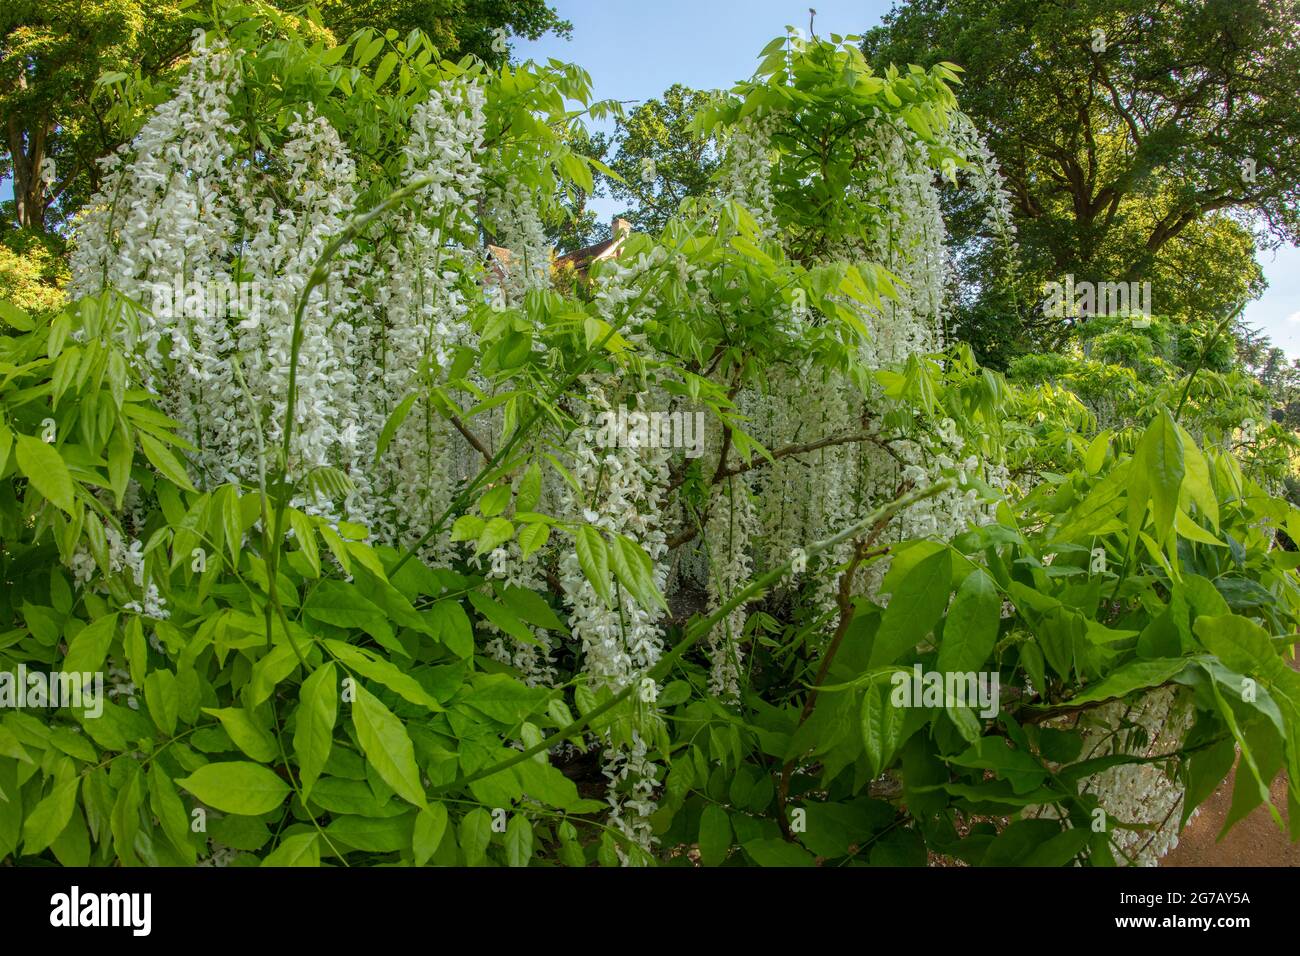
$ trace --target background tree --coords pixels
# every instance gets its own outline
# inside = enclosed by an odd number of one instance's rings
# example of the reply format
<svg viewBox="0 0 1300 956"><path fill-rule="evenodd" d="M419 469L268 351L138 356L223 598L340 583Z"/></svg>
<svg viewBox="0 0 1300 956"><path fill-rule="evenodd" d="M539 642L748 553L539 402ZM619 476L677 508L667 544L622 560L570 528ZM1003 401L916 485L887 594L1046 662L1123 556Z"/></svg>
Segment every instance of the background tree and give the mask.
<svg viewBox="0 0 1300 956"><path fill-rule="evenodd" d="M618 122L614 140L618 150L610 165L624 181L609 180L611 196L630 204L624 215L637 230L658 233L686 198L705 194L720 161L712 140L701 137L691 129L692 120L708 104L711 94L675 83L658 98L639 105Z"/></svg>
<svg viewBox="0 0 1300 956"><path fill-rule="evenodd" d="M589 191L575 184L569 184L568 194L560 201L560 216L547 222L546 235L557 254L564 254L598 242L608 236L610 223L601 221L588 204L593 197L603 195L607 178L597 174ZM611 137L606 134L575 126L564 131L563 137L574 152L602 163L606 162L612 145Z"/></svg>
<svg viewBox="0 0 1300 956"><path fill-rule="evenodd" d="M7 234L0 237L0 300L9 301L26 310L40 312L58 308L63 302L62 288L70 273L63 255L65 243L61 237L53 233L43 235L31 230L12 230Z"/></svg>
<svg viewBox="0 0 1300 956"><path fill-rule="evenodd" d="M1248 330L1238 344L1238 358L1269 391L1273 418L1290 430L1300 431L1300 360L1290 360L1283 349L1272 345L1267 336L1254 330Z"/></svg>
<svg viewBox="0 0 1300 956"><path fill-rule="evenodd" d="M895 9L863 41L872 63L953 61L966 68L962 101L986 135L1007 179L1022 255L1020 279L1011 291L989 281L988 236L974 210L952 220L966 278L978 289L964 313L961 332L974 342L984 360L1000 366L1028 346L1059 347L1070 330L1042 322L1041 283L1073 272L1077 280L1153 280L1158 310L1173 315L1159 300L1186 298L1181 276L1191 262L1214 287L1211 298L1228 300L1241 290L1233 272L1253 275L1251 229L1266 243L1300 239L1300 115L1294 104L1300 60L1295 0L1075 0L1047 5L1029 0L921 0ZM1248 290L1256 295L1263 285L1251 279Z"/></svg>
<svg viewBox="0 0 1300 956"><path fill-rule="evenodd" d="M12 219L21 227L43 233L48 226L56 227L100 185L96 161L122 142L121 126L109 116L111 102L96 85L101 75L136 72L149 77L167 71L185 51L190 24L177 3L56 0L22 0L6 5L0 16L0 119L5 129L0 161L0 175L13 181Z"/></svg>
<svg viewBox="0 0 1300 956"><path fill-rule="evenodd" d="M506 59L507 52L494 43L497 29L503 29L511 35L535 40L550 32L568 38L573 24L560 18L544 0L326 0L318 5L325 22L341 40L361 28L395 29L404 34L415 28L424 32L448 59L472 53L495 67Z"/></svg>

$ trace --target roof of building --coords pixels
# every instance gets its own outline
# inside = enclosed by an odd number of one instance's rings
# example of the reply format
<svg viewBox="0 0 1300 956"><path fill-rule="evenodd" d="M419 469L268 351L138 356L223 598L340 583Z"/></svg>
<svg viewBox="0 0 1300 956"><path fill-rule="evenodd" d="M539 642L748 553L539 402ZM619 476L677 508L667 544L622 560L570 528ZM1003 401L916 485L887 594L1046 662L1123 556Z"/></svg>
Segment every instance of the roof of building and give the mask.
<svg viewBox="0 0 1300 956"><path fill-rule="evenodd" d="M611 234L609 238L566 254L556 259L556 266L567 264L580 271L584 271L594 262L618 257L621 247L631 232L630 222L617 217L612 223Z"/></svg>

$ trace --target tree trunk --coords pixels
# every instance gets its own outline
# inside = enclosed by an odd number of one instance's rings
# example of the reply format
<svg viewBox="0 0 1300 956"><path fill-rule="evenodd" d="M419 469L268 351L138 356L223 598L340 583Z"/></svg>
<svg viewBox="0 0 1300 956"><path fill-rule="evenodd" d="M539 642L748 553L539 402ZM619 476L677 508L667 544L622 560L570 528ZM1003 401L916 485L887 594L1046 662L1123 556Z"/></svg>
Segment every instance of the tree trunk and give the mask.
<svg viewBox="0 0 1300 956"><path fill-rule="evenodd" d="M7 119L7 140L13 168L13 192L19 226L45 232L45 189L41 174L41 165L45 158L47 135L50 125L43 114L33 130L23 130L17 116L11 114ZM26 77L20 74L18 80L19 88L26 88Z"/></svg>

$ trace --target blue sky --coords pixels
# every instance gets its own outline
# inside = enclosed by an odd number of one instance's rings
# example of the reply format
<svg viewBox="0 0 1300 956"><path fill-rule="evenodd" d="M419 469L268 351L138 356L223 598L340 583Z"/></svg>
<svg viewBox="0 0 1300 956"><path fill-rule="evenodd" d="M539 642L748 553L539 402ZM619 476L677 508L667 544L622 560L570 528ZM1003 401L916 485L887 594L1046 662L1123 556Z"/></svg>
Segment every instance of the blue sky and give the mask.
<svg viewBox="0 0 1300 956"><path fill-rule="evenodd" d="M597 98L643 100L655 97L676 81L695 88L721 88L748 76L757 62L757 53L771 38L784 34L787 23L808 29L808 3L783 0L661 0L634 3L627 0L551 0L558 13L574 25L570 41L549 36L537 41L512 40L515 56L543 60L548 57L579 63L591 74ZM1293 358L1300 358L1300 249L1288 245L1274 252L1261 252L1258 256L1269 286L1262 298L1248 305L1245 320L1264 331ZM883 0L813 0L818 34L857 34L879 23L892 4ZM592 207L605 218L617 211L613 202L597 200ZM1159 309L1158 290L1154 290L1154 308Z"/></svg>

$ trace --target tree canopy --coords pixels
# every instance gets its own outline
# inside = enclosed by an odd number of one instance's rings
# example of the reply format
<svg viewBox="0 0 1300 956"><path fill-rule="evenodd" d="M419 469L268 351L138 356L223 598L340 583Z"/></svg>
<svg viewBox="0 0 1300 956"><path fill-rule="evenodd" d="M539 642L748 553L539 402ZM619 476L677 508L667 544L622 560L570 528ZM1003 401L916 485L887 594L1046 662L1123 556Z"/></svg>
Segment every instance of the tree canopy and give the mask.
<svg viewBox="0 0 1300 956"><path fill-rule="evenodd" d="M1296 78L1300 71L1299 18L1294 0L1077 0L1059 5L1029 0L922 0L895 8L863 41L872 63L953 61L964 68L963 103L985 134L1007 182L1021 249L1020 295L1012 299L985 280L986 307L975 326L1011 312L1001 330L973 330L985 356L1005 358L1012 338L1059 344L1059 331L1035 312L1042 282L1072 272L1078 279L1125 281L1161 277L1157 295L1194 310L1195 303L1179 302L1189 264L1196 262L1198 297L1225 301L1244 294L1253 280L1251 231L1262 241L1300 240L1300 111L1295 110ZM978 215L955 220L954 236L970 250L968 278L990 274L988 259L979 253L989 237Z"/></svg>

